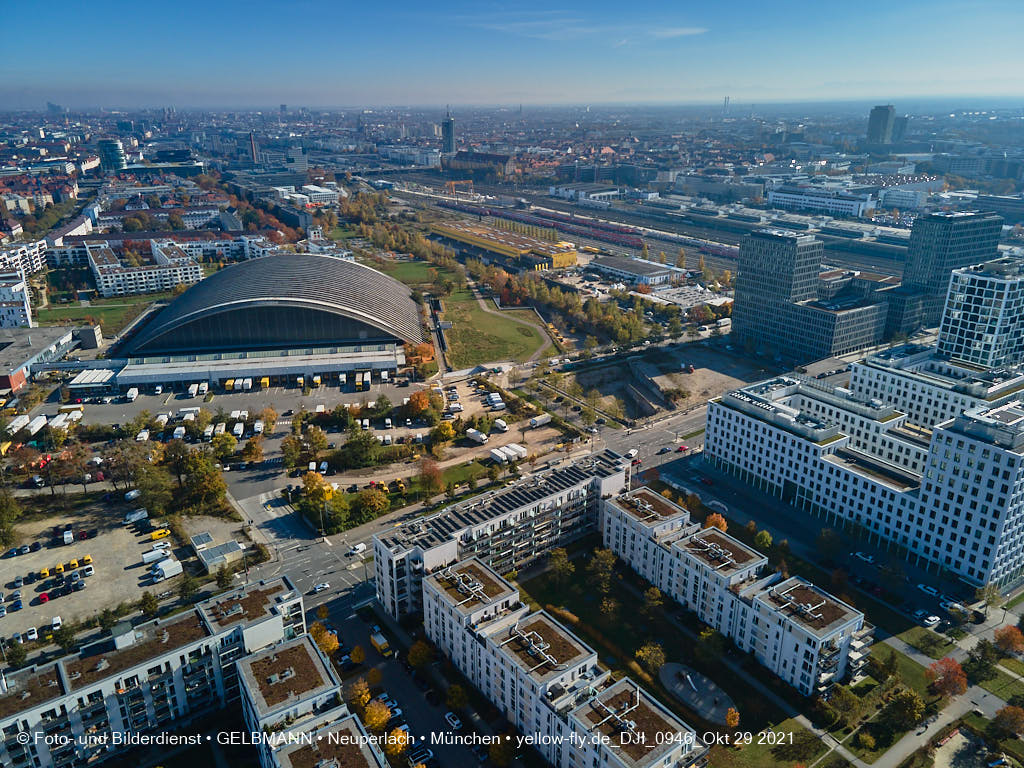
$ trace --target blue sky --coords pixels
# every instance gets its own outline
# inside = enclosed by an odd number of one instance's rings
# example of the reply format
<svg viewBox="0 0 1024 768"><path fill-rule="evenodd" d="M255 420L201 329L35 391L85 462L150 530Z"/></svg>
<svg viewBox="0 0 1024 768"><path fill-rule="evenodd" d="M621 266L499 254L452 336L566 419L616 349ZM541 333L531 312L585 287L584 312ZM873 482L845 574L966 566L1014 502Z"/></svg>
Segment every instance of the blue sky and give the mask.
<svg viewBox="0 0 1024 768"><path fill-rule="evenodd" d="M727 94L735 104L786 101L892 100L932 96L1018 97L1024 95L1024 49L1018 37L1024 24L1024 0L877 0L674 1L456 2L276 0L185 0L133 2L49 0L43 7L32 3L6 3L0 47L0 108L39 108L49 99L68 106L264 106L282 103L310 106L638 102L717 103Z"/></svg>

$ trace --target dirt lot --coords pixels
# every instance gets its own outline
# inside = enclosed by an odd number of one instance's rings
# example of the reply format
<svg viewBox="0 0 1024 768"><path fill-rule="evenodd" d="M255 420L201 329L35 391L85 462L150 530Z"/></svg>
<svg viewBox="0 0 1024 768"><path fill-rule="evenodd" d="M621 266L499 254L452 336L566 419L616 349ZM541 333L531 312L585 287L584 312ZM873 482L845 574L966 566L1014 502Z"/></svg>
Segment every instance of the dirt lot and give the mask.
<svg viewBox="0 0 1024 768"><path fill-rule="evenodd" d="M39 541L43 546L38 552L0 559L0 587L5 593L5 604L10 609L14 578L49 567L52 578L24 585L21 589L24 608L0 619L0 635L6 638L17 632L23 633L30 627L48 625L57 614L67 623L81 621L119 603L137 600L145 589L154 589L148 582L148 567L142 563L141 554L153 547L148 534L120 525L120 519L131 508L124 504L111 507L98 503L75 511L47 518L34 517L16 526L21 544ZM85 579L87 589L41 603L38 596L52 586L53 570L57 563L66 564L87 554L92 555L95 574ZM98 529L97 537L51 548L50 539L53 526L70 523L76 531ZM176 581L172 579L160 585L159 591L173 589Z"/></svg>
<svg viewBox="0 0 1024 768"><path fill-rule="evenodd" d="M934 762L935 768L984 768L995 756L990 757L979 741L970 736L965 736L962 730L951 737L947 743L937 748L935 753Z"/></svg>

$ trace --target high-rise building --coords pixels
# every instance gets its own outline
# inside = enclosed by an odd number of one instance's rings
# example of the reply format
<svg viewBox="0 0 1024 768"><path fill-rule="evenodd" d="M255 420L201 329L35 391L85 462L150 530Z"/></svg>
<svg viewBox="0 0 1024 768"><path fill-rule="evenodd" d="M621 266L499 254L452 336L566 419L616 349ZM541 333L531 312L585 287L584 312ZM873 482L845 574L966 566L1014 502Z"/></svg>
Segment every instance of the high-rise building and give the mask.
<svg viewBox="0 0 1024 768"><path fill-rule="evenodd" d="M452 155L456 152L455 129L455 123L454 118L450 115L450 111L446 111L446 117L442 124L442 153L448 155Z"/></svg>
<svg viewBox="0 0 1024 768"><path fill-rule="evenodd" d="M97 146L101 163L101 167L104 171L111 172L118 172L125 169L127 165L126 158L122 143L119 139L113 138L98 139Z"/></svg>
<svg viewBox="0 0 1024 768"><path fill-rule="evenodd" d="M19 327L33 327L28 286L23 274L19 271L0 273L0 327L4 328Z"/></svg>
<svg viewBox="0 0 1024 768"><path fill-rule="evenodd" d="M892 135L892 142L895 143L902 141L906 134L909 118L904 114L903 116L895 117L893 124Z"/></svg>
<svg viewBox="0 0 1024 768"><path fill-rule="evenodd" d="M938 353L986 368L1014 365L1024 362L1024 261L1012 258L1002 258L978 265L953 271L938 337Z"/></svg>
<svg viewBox="0 0 1024 768"><path fill-rule="evenodd" d="M947 293L951 274L953 270L988 261L997 256L1003 219L994 213L965 212L936 212L917 218L911 233L903 276L903 292L920 296L920 316L905 322L897 331L905 333L915 329L910 324L933 327L938 325Z"/></svg>
<svg viewBox="0 0 1024 768"><path fill-rule="evenodd" d="M792 357L802 362L852 351L879 342L884 329L886 306L872 297L870 292L846 291L829 297L827 301L819 301L819 273L824 244L814 236L781 229L763 229L751 233L741 243L732 322L732 336L739 343L759 350Z"/></svg>
<svg viewBox="0 0 1024 768"><path fill-rule="evenodd" d="M867 134L867 143L872 144L888 144L892 143L893 130L895 118L893 105L880 105L873 108L870 113Z"/></svg>

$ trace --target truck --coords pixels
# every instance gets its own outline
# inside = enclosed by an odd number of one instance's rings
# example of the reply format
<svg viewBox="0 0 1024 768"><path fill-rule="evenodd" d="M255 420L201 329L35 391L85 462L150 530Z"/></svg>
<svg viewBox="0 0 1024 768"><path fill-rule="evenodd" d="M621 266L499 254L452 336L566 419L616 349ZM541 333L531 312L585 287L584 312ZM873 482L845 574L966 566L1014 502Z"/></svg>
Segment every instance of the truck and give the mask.
<svg viewBox="0 0 1024 768"><path fill-rule="evenodd" d="M314 375L312 378L312 386L317 387L321 386L322 381L320 375Z"/></svg>
<svg viewBox="0 0 1024 768"><path fill-rule="evenodd" d="M497 419L493 422L493 426L496 431L504 433L509 430L508 424L502 419Z"/></svg>
<svg viewBox="0 0 1024 768"><path fill-rule="evenodd" d="M253 425L253 434L262 434L264 431L264 422L261 420L256 420Z"/></svg>
<svg viewBox="0 0 1024 768"><path fill-rule="evenodd" d="M203 434L203 438L204 442L211 442L215 430L215 426L211 424L207 426L204 430Z"/></svg>
<svg viewBox="0 0 1024 768"><path fill-rule="evenodd" d="M501 448L494 448L489 450L489 457L498 464L506 464L509 460L508 456L503 451Z"/></svg>
<svg viewBox="0 0 1024 768"><path fill-rule="evenodd" d="M159 427L164 427L168 423L170 414L162 413L157 416L155 420Z"/></svg>
<svg viewBox="0 0 1024 768"><path fill-rule="evenodd" d="M300 376L296 377L296 386L301 389L304 388L305 382L304 378L303 376Z"/></svg>
<svg viewBox="0 0 1024 768"><path fill-rule="evenodd" d="M546 413L530 418L530 428L537 428L551 422L551 415Z"/></svg>
<svg viewBox="0 0 1024 768"><path fill-rule="evenodd" d="M731 327L731 318L721 318L716 321L716 327L721 328L726 328Z"/></svg>
<svg viewBox="0 0 1024 768"><path fill-rule="evenodd" d="M142 557L142 561L144 564L151 565L165 559L170 557L167 551L160 549L153 549L143 553Z"/></svg>
<svg viewBox="0 0 1024 768"><path fill-rule="evenodd" d="M502 398L500 394L495 392L492 392L487 395L486 400L489 404L501 400Z"/></svg>
<svg viewBox="0 0 1024 768"><path fill-rule="evenodd" d="M382 370L380 375L381 377L381 382L384 383L388 381L389 380L389 376L388 371L384 370Z"/></svg>
<svg viewBox="0 0 1024 768"><path fill-rule="evenodd" d="M205 396L209 391L209 382L200 382L198 388L198 395Z"/></svg>
<svg viewBox="0 0 1024 768"><path fill-rule="evenodd" d="M390 657L391 653L391 650L387 640L381 632L376 632L370 635L370 641L374 648L384 657Z"/></svg>
<svg viewBox="0 0 1024 768"><path fill-rule="evenodd" d="M124 516L123 525L129 525L133 523L148 519L148 511L144 508L138 508Z"/></svg>
<svg viewBox="0 0 1024 768"><path fill-rule="evenodd" d="M224 385L225 391L232 391L234 388L234 379L227 379Z"/></svg>
<svg viewBox="0 0 1024 768"><path fill-rule="evenodd" d="M242 383L242 387L243 391L251 391L253 387L253 383L252 379L247 377L247 378L243 379Z"/></svg>
<svg viewBox="0 0 1024 768"><path fill-rule="evenodd" d="M137 398L139 394L139 391L137 387L132 387L127 390L126 395L126 400L129 402L134 402Z"/></svg>
<svg viewBox="0 0 1024 768"><path fill-rule="evenodd" d="M74 530L64 530L62 533L62 541L64 545L69 545L74 543L75 539Z"/></svg>
<svg viewBox="0 0 1024 768"><path fill-rule="evenodd" d="M48 422L51 429L66 429L68 417L68 413L59 413Z"/></svg>
<svg viewBox="0 0 1024 768"><path fill-rule="evenodd" d="M517 462L521 460L518 452L512 449L508 446L504 446L499 449L503 452L506 457L506 460L510 462Z"/></svg>
<svg viewBox="0 0 1024 768"><path fill-rule="evenodd" d="M224 433L226 429L226 422L220 422L216 424L214 431L214 435L219 435Z"/></svg>
<svg viewBox="0 0 1024 768"><path fill-rule="evenodd" d="M193 422L196 420L196 413L192 412L184 412L182 416L182 420L186 423Z"/></svg>
<svg viewBox="0 0 1024 768"><path fill-rule="evenodd" d="M43 415L39 415L32 419L25 428L29 435L34 435L40 431L47 423L47 417Z"/></svg>
<svg viewBox="0 0 1024 768"><path fill-rule="evenodd" d="M347 375L344 373L339 373L339 384L341 388L345 388L347 381Z"/></svg>
<svg viewBox="0 0 1024 768"><path fill-rule="evenodd" d="M150 439L150 433L148 429L143 429L137 434L135 438L137 442L144 442Z"/></svg>
<svg viewBox="0 0 1024 768"><path fill-rule="evenodd" d="M7 426L7 431L9 435L14 435L28 425L31 419L28 415L20 415L13 418Z"/></svg>
<svg viewBox="0 0 1024 768"><path fill-rule="evenodd" d="M234 391L240 391L243 389L244 379L239 378L234 380ZM251 381L250 384L251 387Z"/></svg>
<svg viewBox="0 0 1024 768"><path fill-rule="evenodd" d="M270 379L268 376L260 377L260 386L263 390L269 388L270 384Z"/></svg>
<svg viewBox="0 0 1024 768"><path fill-rule="evenodd" d="M518 461L524 460L528 455L528 451L521 445L514 443L510 443L504 447L507 454L510 450L515 453Z"/></svg>
<svg viewBox="0 0 1024 768"><path fill-rule="evenodd" d="M58 412L61 413L70 413L76 411L83 411L83 404L74 404L72 405L64 405L59 407Z"/></svg>
<svg viewBox="0 0 1024 768"><path fill-rule="evenodd" d="M232 434L236 439L240 439L244 432L244 423L240 421L235 423L232 429Z"/></svg>
<svg viewBox="0 0 1024 768"><path fill-rule="evenodd" d="M178 425L174 430L173 435L173 439L179 440L184 439L186 432L186 428L182 425Z"/></svg>
<svg viewBox="0 0 1024 768"><path fill-rule="evenodd" d="M183 569L181 563L177 560L169 558L155 563L151 568L150 572L154 582L161 581L182 573Z"/></svg>
<svg viewBox="0 0 1024 768"><path fill-rule="evenodd" d="M191 383L188 388L188 397L193 398L197 396L199 387L198 383Z"/></svg>
<svg viewBox="0 0 1024 768"><path fill-rule="evenodd" d="M489 436L478 430L470 427L466 432L467 437L474 442L481 445L487 442Z"/></svg>
<svg viewBox="0 0 1024 768"><path fill-rule="evenodd" d="M502 400L499 400L490 404L491 410L498 411L505 410L507 406Z"/></svg>

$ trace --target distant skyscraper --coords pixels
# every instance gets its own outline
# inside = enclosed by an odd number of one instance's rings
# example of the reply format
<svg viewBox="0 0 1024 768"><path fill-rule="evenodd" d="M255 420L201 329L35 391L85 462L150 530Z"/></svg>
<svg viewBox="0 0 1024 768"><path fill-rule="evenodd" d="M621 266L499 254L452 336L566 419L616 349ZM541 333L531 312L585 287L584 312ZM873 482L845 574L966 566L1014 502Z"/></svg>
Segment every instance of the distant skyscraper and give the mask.
<svg viewBox="0 0 1024 768"><path fill-rule="evenodd" d="M259 163L258 151L254 133L252 130L249 135L250 142L251 158L253 165L258 165Z"/></svg>
<svg viewBox="0 0 1024 768"><path fill-rule="evenodd" d="M894 120L892 134L892 142L895 143L902 141L905 137L909 118L905 115L903 116L895 117Z"/></svg>
<svg viewBox="0 0 1024 768"><path fill-rule="evenodd" d="M1012 258L1001 258L987 263L953 271L945 307L940 327L937 346L939 353L986 368L995 368L1024 362L1024 261Z"/></svg>
<svg viewBox="0 0 1024 768"><path fill-rule="evenodd" d="M455 129L455 120L450 116L450 111L446 111L446 116L442 126L442 153L448 155L452 155L456 152Z"/></svg>
<svg viewBox="0 0 1024 768"><path fill-rule="evenodd" d="M125 169L127 164L122 142L119 139L109 138L98 140L97 146L100 158L101 168L105 171L115 173Z"/></svg>
<svg viewBox="0 0 1024 768"><path fill-rule="evenodd" d="M904 270L902 288L921 295L920 326L933 327L939 324L953 270L989 261L996 257L1003 221L1001 217L992 213L966 212L938 212L919 217L913 225ZM905 327L901 331L913 330Z"/></svg>
<svg viewBox="0 0 1024 768"><path fill-rule="evenodd" d="M872 144L888 144L892 142L894 119L894 107L890 105L874 106L870 113L867 134L867 143Z"/></svg>
<svg viewBox="0 0 1024 768"><path fill-rule="evenodd" d="M280 106L279 110L281 114L283 114L287 113L287 105L285 104L280 104Z"/></svg>

